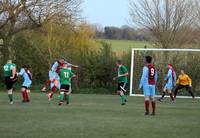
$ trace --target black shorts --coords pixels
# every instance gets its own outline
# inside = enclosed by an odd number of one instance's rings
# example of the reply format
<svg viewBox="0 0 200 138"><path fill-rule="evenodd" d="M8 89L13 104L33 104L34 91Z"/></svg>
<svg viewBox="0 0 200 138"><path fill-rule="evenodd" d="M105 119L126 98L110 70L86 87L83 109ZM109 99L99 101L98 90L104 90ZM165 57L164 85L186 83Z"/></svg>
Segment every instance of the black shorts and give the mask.
<svg viewBox="0 0 200 138"><path fill-rule="evenodd" d="M117 91L120 91L127 92L128 83L127 83L122 82L118 83Z"/></svg>
<svg viewBox="0 0 200 138"><path fill-rule="evenodd" d="M22 86L22 88L28 89L28 87L26 86Z"/></svg>
<svg viewBox="0 0 200 138"><path fill-rule="evenodd" d="M60 87L61 91L68 92L69 92L70 88L70 85L61 85L61 89Z"/></svg>
<svg viewBox="0 0 200 138"><path fill-rule="evenodd" d="M5 83L7 90L11 90L13 87L13 83L14 85L17 81L17 75L12 79L9 77L5 77Z"/></svg>

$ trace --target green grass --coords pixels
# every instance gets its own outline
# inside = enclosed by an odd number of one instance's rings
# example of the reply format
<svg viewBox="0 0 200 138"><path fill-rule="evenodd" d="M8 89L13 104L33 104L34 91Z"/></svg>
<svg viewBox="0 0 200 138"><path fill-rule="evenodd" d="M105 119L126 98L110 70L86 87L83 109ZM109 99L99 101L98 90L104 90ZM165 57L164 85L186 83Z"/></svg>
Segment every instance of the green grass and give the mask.
<svg viewBox="0 0 200 138"><path fill-rule="evenodd" d="M0 93L0 138L74 138L146 138L144 137L153 138L175 138L179 137L184 138L199 138L200 132L200 105L199 101L193 101L190 99L177 99L177 103L173 104L168 99L162 103L158 103L157 116L144 116L144 112L143 97L128 97L128 104L123 108L120 104L120 98L116 95L99 95L77 94L72 94L71 99L71 104L68 106L65 105L61 107L57 106L58 102L56 97L53 102L48 102L45 94L37 93L30 93L31 103L23 104L20 101L21 98L19 93L15 95L15 101L14 105L9 105L7 95L4 93Z"/></svg>
<svg viewBox="0 0 200 138"><path fill-rule="evenodd" d="M98 39L94 41L98 42L97 43L97 45L100 41L104 41L112 45L112 47L113 51L117 52L121 51L121 52L125 51L126 52L131 50L131 48L144 48L146 45L148 48L152 48L153 46L154 45L150 42L141 41L125 40L119 40L103 39Z"/></svg>

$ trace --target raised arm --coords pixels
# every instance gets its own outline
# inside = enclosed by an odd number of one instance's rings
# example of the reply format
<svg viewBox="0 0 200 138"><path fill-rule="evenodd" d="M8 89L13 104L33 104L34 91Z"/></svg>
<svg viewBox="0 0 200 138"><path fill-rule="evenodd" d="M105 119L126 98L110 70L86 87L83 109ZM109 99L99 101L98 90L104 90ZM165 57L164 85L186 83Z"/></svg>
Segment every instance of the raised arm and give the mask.
<svg viewBox="0 0 200 138"><path fill-rule="evenodd" d="M58 62L55 62L52 67L51 70L55 72L58 66Z"/></svg>

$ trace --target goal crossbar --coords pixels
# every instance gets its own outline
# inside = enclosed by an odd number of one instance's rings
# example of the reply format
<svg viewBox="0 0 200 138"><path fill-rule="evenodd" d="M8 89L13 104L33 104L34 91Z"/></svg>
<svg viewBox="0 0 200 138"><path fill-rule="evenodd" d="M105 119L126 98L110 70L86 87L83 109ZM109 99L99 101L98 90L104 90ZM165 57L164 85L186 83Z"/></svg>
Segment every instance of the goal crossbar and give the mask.
<svg viewBox="0 0 200 138"><path fill-rule="evenodd" d="M134 57L135 51L166 51L171 52L169 51L178 52L200 52L200 49L170 49L154 48L132 48L131 53L131 66L130 70L131 68L130 75L130 96L138 96L140 97L144 95L142 94L135 94L131 93L133 92L133 79L134 71L133 73L134 67ZM177 96L177 98L184 98L188 99L186 98L192 98L189 96ZM200 97L195 97L198 99L200 99ZM156 97L159 97L159 95L156 95ZM165 96L168 97L170 96Z"/></svg>

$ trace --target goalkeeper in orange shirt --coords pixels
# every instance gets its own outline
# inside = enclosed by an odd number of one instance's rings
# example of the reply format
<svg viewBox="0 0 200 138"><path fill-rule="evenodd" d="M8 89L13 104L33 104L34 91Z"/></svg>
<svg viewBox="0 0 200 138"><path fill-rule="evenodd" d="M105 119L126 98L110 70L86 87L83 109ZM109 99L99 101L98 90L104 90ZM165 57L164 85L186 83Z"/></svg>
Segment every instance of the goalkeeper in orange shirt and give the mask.
<svg viewBox="0 0 200 138"><path fill-rule="evenodd" d="M186 89L191 96L192 96L192 97L194 101L195 97L192 91L191 90L192 85L192 81L190 77L186 74L185 74L184 70L181 70L181 73L178 77L176 84L177 84L174 95L174 99L176 99L176 96L178 92L178 90L185 88L186 88Z"/></svg>

